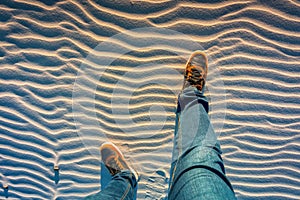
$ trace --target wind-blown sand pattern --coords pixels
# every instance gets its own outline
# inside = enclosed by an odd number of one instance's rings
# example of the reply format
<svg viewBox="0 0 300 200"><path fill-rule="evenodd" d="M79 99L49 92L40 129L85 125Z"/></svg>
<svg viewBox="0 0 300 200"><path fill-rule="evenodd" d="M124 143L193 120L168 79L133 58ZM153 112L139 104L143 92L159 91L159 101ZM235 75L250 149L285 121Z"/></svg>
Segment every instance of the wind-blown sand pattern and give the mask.
<svg viewBox="0 0 300 200"><path fill-rule="evenodd" d="M211 103L217 105L227 104L226 108L212 110L212 122L216 126L223 123L222 118L214 117L226 112L226 116L220 137L225 165L238 199L300 199L300 58L300 1L294 0L254 1L250 0L224 1L129 0L65 1L43 0L1 0L0 5L0 110L0 179L2 186L8 185L8 189L0 189L0 199L81 199L100 190L100 163L97 157L98 147L84 145L80 132L102 132L110 140L121 146L126 155L137 161L142 169L138 199L160 199L164 197L167 190L174 124L176 92L180 90L181 78L164 72L171 71L182 72L186 61L194 46L139 46L139 41L155 39L178 41L185 41L182 35L158 35L154 37L152 32L136 35L128 30L148 27L170 29L181 33L197 42L212 59L208 84L212 96L218 96L221 89L213 84L219 80L213 75L218 68L226 90L226 99ZM89 121L88 116L73 109L73 86L84 65L88 66L94 78L85 77L80 89L95 94L95 99L83 96L78 99L83 110L89 111L89 107L85 104L95 103L98 126L80 126L73 118L80 118ZM129 109L134 126L126 125L127 117L121 114L116 117L112 112L111 100L114 89L121 79L123 91L131 91L130 105L113 104L118 111ZM107 52L94 51L98 44L119 33L125 33L125 40L114 40L114 48L124 48L131 52L121 56ZM116 59L109 68L86 58L95 54ZM53 168L55 164L59 165L59 176L55 175ZM147 65L141 70L132 70L142 65ZM96 90L92 90L89 85L97 85ZM87 138L98 142L101 138ZM168 87L154 83L165 83ZM160 131L153 133L158 127Z"/></svg>

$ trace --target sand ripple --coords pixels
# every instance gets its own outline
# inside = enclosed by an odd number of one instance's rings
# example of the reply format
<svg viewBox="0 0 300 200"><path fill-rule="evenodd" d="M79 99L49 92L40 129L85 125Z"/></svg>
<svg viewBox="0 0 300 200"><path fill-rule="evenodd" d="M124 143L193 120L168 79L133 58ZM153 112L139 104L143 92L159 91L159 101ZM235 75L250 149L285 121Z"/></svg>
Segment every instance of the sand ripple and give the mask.
<svg viewBox="0 0 300 200"><path fill-rule="evenodd" d="M154 35L151 31L138 35L133 31L126 32L126 37L111 39L111 48L124 49L130 53L120 55L109 51L99 52L92 50L101 42L116 34L132 29L145 27L166 28L183 33L199 43L212 59L211 64L219 69L226 89L226 99L212 102L216 107L210 116L217 116L225 111L220 105L227 104L226 118L220 139L222 144L227 172L239 199L300 199L300 156L299 152L300 142L300 69L299 65L300 47L300 3L294 0L276 1L216 1L209 3L164 0L100 1L5 0L0 2L0 110L0 183L9 185L9 191L0 190L0 198L19 199L81 199L100 190L100 167L98 158L89 152L98 152L98 146L85 147L78 132L100 132L119 145L127 156L137 161L142 169L138 199L161 199L166 190L174 127L176 91L180 89L181 78L165 72L172 71L182 73L185 61L194 48L181 46L179 42L188 42L180 35ZM84 81L80 86L81 90L95 94L95 99L83 95L78 101L84 113L72 110L72 95L75 80L82 70L82 65L88 66L88 71L96 76L83 77ZM222 88L216 84L218 80L214 75L217 71L212 66L208 83L212 96L219 96ZM128 107L118 102L113 105L119 114L113 113L111 101L116 85L121 82L119 98L130 99ZM141 46L149 41L160 40L178 42L179 46L165 45ZM115 60L109 67L92 59L84 59L88 56ZM98 126L88 122L93 120L88 113L94 110L88 106L92 101L95 105ZM83 119L86 126L77 126L74 116ZM211 117L214 125L223 124L222 119ZM59 175L55 174L53 167L57 163L60 167ZM149 64L140 71L133 71L136 67ZM99 141L96 135L87 138L91 141ZM129 110L132 124L128 124L127 110ZM96 91L90 85L97 85Z"/></svg>

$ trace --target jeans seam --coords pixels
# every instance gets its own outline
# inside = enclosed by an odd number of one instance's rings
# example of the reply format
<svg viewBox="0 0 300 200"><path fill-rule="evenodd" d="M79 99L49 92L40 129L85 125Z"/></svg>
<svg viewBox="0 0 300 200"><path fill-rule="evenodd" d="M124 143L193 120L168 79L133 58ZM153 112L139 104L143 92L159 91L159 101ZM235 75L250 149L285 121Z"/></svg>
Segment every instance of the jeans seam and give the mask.
<svg viewBox="0 0 300 200"><path fill-rule="evenodd" d="M121 198L121 200L124 200L126 197L130 189L130 185L129 183L124 193Z"/></svg>
<svg viewBox="0 0 300 200"><path fill-rule="evenodd" d="M175 176L175 172L177 167L178 161L179 160L177 160L171 173L172 175L171 179L171 183L169 187L169 190L171 190L171 188L172 188Z"/></svg>

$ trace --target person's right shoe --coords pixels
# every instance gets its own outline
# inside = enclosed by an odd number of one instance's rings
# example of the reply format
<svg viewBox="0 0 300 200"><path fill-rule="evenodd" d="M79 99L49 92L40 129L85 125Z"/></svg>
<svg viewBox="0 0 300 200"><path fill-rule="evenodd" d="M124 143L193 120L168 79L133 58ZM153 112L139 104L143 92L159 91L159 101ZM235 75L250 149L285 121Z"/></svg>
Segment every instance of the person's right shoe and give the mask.
<svg viewBox="0 0 300 200"><path fill-rule="evenodd" d="M195 51L190 57L187 62L186 67L184 74L184 80L183 89L188 88L186 87L192 86L196 88L201 92L204 92L204 88L206 80L208 67L208 61L207 57L205 53L200 51Z"/></svg>
<svg viewBox="0 0 300 200"><path fill-rule="evenodd" d="M119 148L112 143L111 142L107 142L103 144L102 144L100 148L101 156L102 156L102 160L106 167L109 171L112 176L116 175L116 174L122 172L120 171L129 170L135 177L137 182L138 180L138 175L136 171L130 167Z"/></svg>

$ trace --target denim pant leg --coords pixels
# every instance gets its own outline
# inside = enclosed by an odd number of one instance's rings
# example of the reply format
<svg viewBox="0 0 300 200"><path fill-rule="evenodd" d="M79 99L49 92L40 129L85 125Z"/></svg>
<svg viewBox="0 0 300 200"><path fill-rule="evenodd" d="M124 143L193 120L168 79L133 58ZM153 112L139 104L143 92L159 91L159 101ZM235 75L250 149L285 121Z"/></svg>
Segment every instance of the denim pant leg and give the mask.
<svg viewBox="0 0 300 200"><path fill-rule="evenodd" d="M137 184L136 180L133 174L129 171L123 171L119 173L112 177L112 179L109 183L105 189L94 195L88 197L84 199L88 200L131 200L134 198L134 194L135 188Z"/></svg>
<svg viewBox="0 0 300 200"><path fill-rule="evenodd" d="M171 167L171 175L169 189L168 199L171 200L175 199L182 200L209 199L213 200L226 199L236 199L234 192L230 183L226 177L223 162L221 156L221 151L220 146L214 131L210 123L208 115L208 101L198 90L192 87L188 87L179 95L176 121L175 136L173 154L173 159Z"/></svg>

